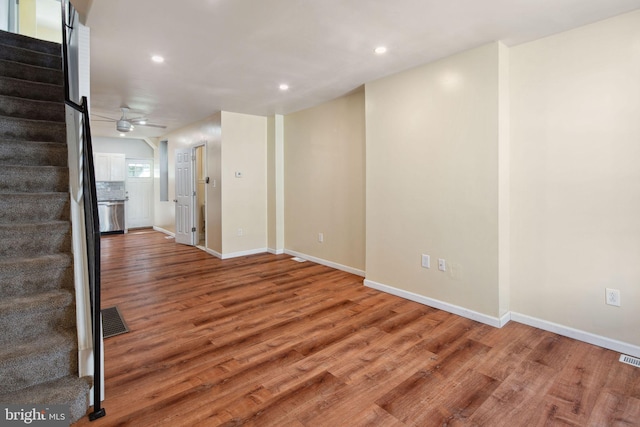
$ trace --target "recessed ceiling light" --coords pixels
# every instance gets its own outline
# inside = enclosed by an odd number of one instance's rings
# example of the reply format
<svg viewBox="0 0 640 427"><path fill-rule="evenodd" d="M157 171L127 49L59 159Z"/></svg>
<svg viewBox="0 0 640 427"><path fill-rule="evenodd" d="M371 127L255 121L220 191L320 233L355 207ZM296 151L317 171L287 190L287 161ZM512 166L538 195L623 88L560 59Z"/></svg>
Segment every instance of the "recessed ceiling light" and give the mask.
<svg viewBox="0 0 640 427"><path fill-rule="evenodd" d="M163 63L165 58L159 55L154 55L151 57L152 61L153 61L157 63Z"/></svg>
<svg viewBox="0 0 640 427"><path fill-rule="evenodd" d="M383 54L387 52L387 48L383 46L380 46L376 48L375 47L374 52L379 55Z"/></svg>
<svg viewBox="0 0 640 427"><path fill-rule="evenodd" d="M279 88L281 91L285 91L289 89L289 85L287 84L281 84L280 83Z"/></svg>
<svg viewBox="0 0 640 427"><path fill-rule="evenodd" d="M141 125L146 125L147 121L146 123L146 120L141 120L137 122Z"/></svg>
<svg viewBox="0 0 640 427"><path fill-rule="evenodd" d="M119 136L121 137L125 137L125 134L124 133L120 133Z"/></svg>

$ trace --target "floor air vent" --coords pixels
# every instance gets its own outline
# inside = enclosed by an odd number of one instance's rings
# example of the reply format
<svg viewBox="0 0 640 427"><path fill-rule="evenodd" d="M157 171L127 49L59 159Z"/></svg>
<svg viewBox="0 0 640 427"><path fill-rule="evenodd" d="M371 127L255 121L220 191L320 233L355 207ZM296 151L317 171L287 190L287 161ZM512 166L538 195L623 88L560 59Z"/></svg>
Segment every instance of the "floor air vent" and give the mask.
<svg viewBox="0 0 640 427"><path fill-rule="evenodd" d="M305 262L308 261L304 259L299 257L292 257L291 260L298 262Z"/></svg>
<svg viewBox="0 0 640 427"><path fill-rule="evenodd" d="M622 354L620 357L619 361L636 367L640 367L640 359L638 358Z"/></svg>
<svg viewBox="0 0 640 427"><path fill-rule="evenodd" d="M103 337L107 338L129 332L129 330L126 324L117 307L117 306L106 308L101 310L102 315L103 331Z"/></svg>

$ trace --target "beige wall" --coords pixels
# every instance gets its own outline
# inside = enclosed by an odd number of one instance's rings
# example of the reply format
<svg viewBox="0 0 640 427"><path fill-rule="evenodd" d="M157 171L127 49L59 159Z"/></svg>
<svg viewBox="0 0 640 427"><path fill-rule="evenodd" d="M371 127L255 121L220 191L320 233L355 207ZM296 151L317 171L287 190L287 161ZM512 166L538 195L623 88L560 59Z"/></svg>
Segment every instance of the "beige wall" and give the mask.
<svg viewBox="0 0 640 427"><path fill-rule="evenodd" d="M275 116L269 116L267 119L267 247L272 250L275 250L276 246L276 159L276 123Z"/></svg>
<svg viewBox="0 0 640 427"><path fill-rule="evenodd" d="M221 113L219 112L210 117L210 131L206 149L206 161L207 175L211 181L206 186L207 195L206 198L207 211L206 216L206 242L207 248L219 254L223 253L222 252L222 163L221 148L222 144L221 125Z"/></svg>
<svg viewBox="0 0 640 427"><path fill-rule="evenodd" d="M224 256L248 251L267 250L267 118L263 117L236 113L222 112L222 247ZM235 177L236 171L242 174L241 178Z"/></svg>
<svg viewBox="0 0 640 427"><path fill-rule="evenodd" d="M285 245L286 249L322 259L358 270L365 270L365 146L364 93L361 91L284 117L284 199ZM318 233L324 233L324 243L318 241Z"/></svg>
<svg viewBox="0 0 640 427"><path fill-rule="evenodd" d="M267 117L267 216L268 226L267 230L269 251L276 254L284 253L284 139L283 122L285 118L281 115Z"/></svg>
<svg viewBox="0 0 640 427"><path fill-rule="evenodd" d="M500 315L498 266L499 220L498 216L499 86L499 43L494 43L370 83L366 85L366 139L367 193L366 276L367 280L464 308L495 318ZM431 269L421 268L421 254L430 254ZM447 260L447 272L438 271L438 257Z"/></svg>
<svg viewBox="0 0 640 427"><path fill-rule="evenodd" d="M511 49L511 178L512 266L511 309L517 312L640 346L640 166L640 10L632 13L519 46ZM621 290L622 307L605 305L605 286Z"/></svg>
<svg viewBox="0 0 640 427"><path fill-rule="evenodd" d="M266 172L267 156L267 119L263 117L234 113L222 112L165 135L159 139L168 141L169 174L169 202L156 202L155 225L168 230L174 230L175 214L175 207L172 201L175 197L175 149L196 146L206 141L206 176L211 180L206 186L206 248L220 256L227 256L249 251L267 250L267 176ZM235 178L235 171L242 172L242 178ZM239 229L243 230L239 237Z"/></svg>
<svg viewBox="0 0 640 427"><path fill-rule="evenodd" d="M19 4L19 29L21 34L32 37L37 38L36 4L36 0L21 0Z"/></svg>

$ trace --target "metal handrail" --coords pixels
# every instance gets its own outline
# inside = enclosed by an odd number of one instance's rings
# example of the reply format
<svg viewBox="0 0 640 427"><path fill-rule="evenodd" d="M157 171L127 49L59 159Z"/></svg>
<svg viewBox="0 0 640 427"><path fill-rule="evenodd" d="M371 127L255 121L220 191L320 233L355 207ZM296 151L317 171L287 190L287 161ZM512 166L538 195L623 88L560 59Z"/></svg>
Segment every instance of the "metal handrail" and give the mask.
<svg viewBox="0 0 640 427"><path fill-rule="evenodd" d="M66 0L61 0L62 24L62 57L64 77L65 103L81 114L82 120L82 195L84 210L88 273L92 318L93 352L94 369L93 374L93 411L89 415L89 419L93 421L106 415L105 409L101 407L101 344L101 324L100 299L101 295L100 282L100 232L94 167L88 102L86 96L82 97L81 105L70 99L70 88L68 62L68 40L67 31L73 29L72 22L75 12L72 5Z"/></svg>

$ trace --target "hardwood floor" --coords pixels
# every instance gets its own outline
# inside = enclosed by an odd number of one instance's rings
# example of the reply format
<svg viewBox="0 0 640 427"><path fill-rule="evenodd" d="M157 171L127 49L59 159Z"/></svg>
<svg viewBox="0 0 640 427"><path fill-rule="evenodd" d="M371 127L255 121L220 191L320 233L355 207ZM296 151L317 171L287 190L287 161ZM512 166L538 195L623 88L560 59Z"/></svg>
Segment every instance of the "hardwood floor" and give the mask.
<svg viewBox="0 0 640 427"><path fill-rule="evenodd" d="M221 261L193 247L179 245L158 232L147 231L103 238L103 309L117 304L131 331L105 340L106 417L90 423L85 417L73 426L237 426L640 426L640 369L619 362L617 353L513 322L500 330L362 286L362 278L309 262L296 263L289 256L259 255Z"/></svg>

